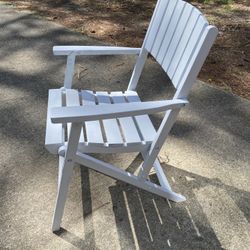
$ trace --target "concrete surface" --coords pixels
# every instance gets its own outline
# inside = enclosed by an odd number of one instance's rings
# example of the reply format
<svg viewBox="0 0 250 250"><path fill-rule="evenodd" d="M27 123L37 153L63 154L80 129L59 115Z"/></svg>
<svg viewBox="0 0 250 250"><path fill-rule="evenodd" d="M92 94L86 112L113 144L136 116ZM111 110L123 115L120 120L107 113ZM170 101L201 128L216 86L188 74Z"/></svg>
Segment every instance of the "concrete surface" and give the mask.
<svg viewBox="0 0 250 250"><path fill-rule="evenodd" d="M49 88L57 88L62 86L65 58L52 56L52 46L56 44L97 44L97 42L68 30L58 25L38 18L27 12L18 12L10 6L0 5L0 249L222 249L250 249L250 128L250 102L197 81L190 96L191 105L182 111L160 155L165 170L169 176L174 189L187 197L187 201L180 204L173 203L82 167L76 166L71 184L62 224L62 230L56 235L50 231L57 184L57 158L44 150L44 140L47 94ZM104 90L125 90L129 79L135 57L85 57L77 62L75 86L87 89ZM166 98L173 90L163 72L152 60L148 61L139 85L139 91L145 100ZM135 154L99 156L106 160L125 168L132 169L140 164L141 158ZM154 123L158 127L162 114L153 117Z"/></svg>

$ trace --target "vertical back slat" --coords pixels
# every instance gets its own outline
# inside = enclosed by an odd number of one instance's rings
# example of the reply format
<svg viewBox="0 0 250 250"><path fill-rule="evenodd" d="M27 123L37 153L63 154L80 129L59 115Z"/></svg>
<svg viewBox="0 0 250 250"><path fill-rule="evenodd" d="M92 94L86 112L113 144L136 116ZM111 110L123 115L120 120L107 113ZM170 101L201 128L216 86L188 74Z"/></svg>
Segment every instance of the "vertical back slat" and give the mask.
<svg viewBox="0 0 250 250"><path fill-rule="evenodd" d="M203 32L208 25L206 22L205 23L202 16L199 16L199 18L193 30L190 38L186 46L184 54L183 54L181 59L172 78L172 82L173 82L178 86L179 83L187 67L190 62L190 59L193 54L196 47Z"/></svg>
<svg viewBox="0 0 250 250"><path fill-rule="evenodd" d="M195 47L195 49L192 54L190 61L180 81L179 85L175 94L174 98L187 98L189 92L190 92L192 85L196 78L209 52L211 48L211 47L215 40L218 33L218 31L216 27L210 25L208 26L207 26Z"/></svg>
<svg viewBox="0 0 250 250"><path fill-rule="evenodd" d="M163 69L168 72L169 65L173 62L172 61L174 55L177 51L178 46L187 24L187 20L189 20L193 7L190 5L186 4L184 8L183 12L176 28L174 32L174 34L169 46L165 54L162 64Z"/></svg>
<svg viewBox="0 0 250 250"><path fill-rule="evenodd" d="M177 48L174 54L168 69L168 74L170 78L171 80L179 64L180 60L184 53L187 46L188 42L190 39L197 22L198 18L200 15L200 14L193 6L191 15L188 21Z"/></svg>
<svg viewBox="0 0 250 250"><path fill-rule="evenodd" d="M175 31L183 12L184 8L184 6L188 3L186 3L182 1L177 1L177 3L173 13L167 30L164 36L162 43L158 52L156 56L157 61L162 65L163 60L171 42Z"/></svg>
<svg viewBox="0 0 250 250"><path fill-rule="evenodd" d="M169 0L158 0L155 9L150 23L145 37L141 51L136 61L136 63L132 73L128 87L128 90L135 90L136 88L140 77L149 52L154 44L155 40L158 36L157 34L159 30L159 25L161 24L162 20L162 16L169 2L172 2Z"/></svg>
<svg viewBox="0 0 250 250"><path fill-rule="evenodd" d="M163 16L162 21L159 25L158 32L155 36L155 41L152 45L151 47L146 47L151 53L154 57L157 57L159 51L163 41L165 35L167 31L172 17L174 12L174 10L177 4L177 1L169 1L169 3L166 9L164 14L163 12ZM164 10L163 8L162 12Z"/></svg>
<svg viewBox="0 0 250 250"><path fill-rule="evenodd" d="M151 22L143 47L145 49L154 57L168 75L172 81L173 85L177 88L182 80L183 76L191 72L186 72L190 67L190 60L193 55L206 27L209 25L207 21L200 11L190 4L181 0L168 0L170 1L159 0L157 7L154 13L154 17Z"/></svg>
<svg viewBox="0 0 250 250"><path fill-rule="evenodd" d="M150 51L152 51L151 50L159 29L160 24L161 26L163 16L165 12L167 6L169 2L173 2L169 0L159 0L155 8L154 13L147 32L145 39L145 45L147 50Z"/></svg>

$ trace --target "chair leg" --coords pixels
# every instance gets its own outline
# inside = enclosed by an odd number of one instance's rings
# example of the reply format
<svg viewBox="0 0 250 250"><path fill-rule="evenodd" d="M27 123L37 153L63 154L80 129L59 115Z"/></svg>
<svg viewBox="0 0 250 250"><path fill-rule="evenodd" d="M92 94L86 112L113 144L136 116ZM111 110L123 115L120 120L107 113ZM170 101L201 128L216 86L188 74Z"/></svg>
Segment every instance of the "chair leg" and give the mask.
<svg viewBox="0 0 250 250"><path fill-rule="evenodd" d="M59 230L62 217L66 200L67 193L70 179L72 175L74 163L74 157L76 153L77 149L82 125L79 123L73 123L71 127L70 134L67 147L65 154L65 157L61 156L59 156L64 158L59 158L59 176L58 191L57 196L56 205L53 218L52 229L53 232Z"/></svg>
<svg viewBox="0 0 250 250"><path fill-rule="evenodd" d="M168 199L176 202L183 201L187 200L186 199L185 197L180 194L175 194L177 193L173 192L166 175L165 174L157 157L156 157L150 169L149 167L148 169L148 173L152 167L154 167L157 176L160 183L160 186L164 188L169 191L172 195L171 197L168 197ZM143 170L141 167L139 174L138 173L139 178L145 179L145 177L143 175ZM143 159L145 160L147 156L147 152L141 152Z"/></svg>
<svg viewBox="0 0 250 250"><path fill-rule="evenodd" d="M150 181L141 178L133 174L129 173L124 170L105 162L99 160L91 156L78 152L77 153L75 158L75 162L95 170L99 172L114 178L125 182L147 191L158 195L170 200L177 202L186 201L185 197L166 188L153 183Z"/></svg>
<svg viewBox="0 0 250 250"><path fill-rule="evenodd" d="M166 175L165 174L160 163L158 159L156 159L153 165L155 169L156 173L156 174L161 185L162 186L170 190L172 190Z"/></svg>
<svg viewBox="0 0 250 250"><path fill-rule="evenodd" d="M172 190L167 178L164 172L158 159L156 158L154 162L152 167L154 167L156 174L161 186L166 188L170 190ZM147 152L141 152L143 158L145 161L147 154ZM140 173L142 177L142 172L140 172Z"/></svg>
<svg viewBox="0 0 250 250"><path fill-rule="evenodd" d="M52 231L58 231L60 228L61 221L64 209L65 204L70 180L72 175L74 163L72 162L66 162L62 156L59 156L59 170L58 187L58 191L57 195L56 204L54 212L52 227Z"/></svg>

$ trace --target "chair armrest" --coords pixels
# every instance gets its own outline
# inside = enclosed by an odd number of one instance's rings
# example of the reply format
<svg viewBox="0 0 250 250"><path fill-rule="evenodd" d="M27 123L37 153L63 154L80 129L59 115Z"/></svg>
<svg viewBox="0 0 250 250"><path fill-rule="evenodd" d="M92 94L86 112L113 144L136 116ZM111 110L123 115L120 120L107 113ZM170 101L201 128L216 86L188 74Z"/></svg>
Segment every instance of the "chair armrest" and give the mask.
<svg viewBox="0 0 250 250"><path fill-rule="evenodd" d="M89 105L69 107L65 107L51 108L51 119L53 123L81 122L86 121L124 117L141 115L146 114L150 114L165 111L171 109L176 109L180 108L185 105L188 104L188 100L177 99L172 100L162 101L139 102L127 103L104 105Z"/></svg>
<svg viewBox="0 0 250 250"><path fill-rule="evenodd" d="M134 54L138 55L140 53L141 49L141 48L118 47L102 46L54 46L53 49L53 54L56 55L65 55L67 56L71 54L78 55L116 55L120 54L120 55L124 54L126 55L130 54L130 55Z"/></svg>

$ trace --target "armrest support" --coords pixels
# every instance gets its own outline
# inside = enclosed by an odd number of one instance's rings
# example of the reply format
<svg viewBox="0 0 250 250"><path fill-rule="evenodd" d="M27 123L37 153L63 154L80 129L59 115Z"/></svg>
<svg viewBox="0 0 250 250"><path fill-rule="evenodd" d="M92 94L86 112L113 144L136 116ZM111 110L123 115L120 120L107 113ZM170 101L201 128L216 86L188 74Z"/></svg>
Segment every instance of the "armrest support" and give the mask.
<svg viewBox="0 0 250 250"><path fill-rule="evenodd" d="M51 119L53 123L62 123L73 122L80 123L84 121L89 121L103 119L117 118L130 116L134 116L146 114L150 114L165 111L171 109L176 109L180 108L188 103L188 100L176 99L172 99L174 100L161 101L139 102L127 103L104 105L89 105L70 107L60 107L51 109Z"/></svg>
<svg viewBox="0 0 250 250"><path fill-rule="evenodd" d="M121 54L128 55L137 55L141 52L141 48L118 47L105 46L54 46L53 49L53 54L56 55L65 55L67 56L71 54L78 55L123 55Z"/></svg>

